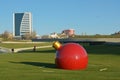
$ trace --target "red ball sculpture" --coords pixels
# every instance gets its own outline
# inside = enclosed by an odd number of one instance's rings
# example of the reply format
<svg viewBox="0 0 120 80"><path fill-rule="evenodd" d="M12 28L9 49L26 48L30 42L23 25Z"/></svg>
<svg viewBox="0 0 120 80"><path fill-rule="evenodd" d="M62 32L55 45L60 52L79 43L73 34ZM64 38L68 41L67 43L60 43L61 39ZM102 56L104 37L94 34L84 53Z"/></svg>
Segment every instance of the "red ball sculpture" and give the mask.
<svg viewBox="0 0 120 80"><path fill-rule="evenodd" d="M76 43L66 43L66 44L62 46L58 41L57 41L53 43L53 47L57 50L56 53L56 57L55 62L58 68L72 70L80 70L88 68L87 67L88 62L88 58L86 50L80 45Z"/></svg>

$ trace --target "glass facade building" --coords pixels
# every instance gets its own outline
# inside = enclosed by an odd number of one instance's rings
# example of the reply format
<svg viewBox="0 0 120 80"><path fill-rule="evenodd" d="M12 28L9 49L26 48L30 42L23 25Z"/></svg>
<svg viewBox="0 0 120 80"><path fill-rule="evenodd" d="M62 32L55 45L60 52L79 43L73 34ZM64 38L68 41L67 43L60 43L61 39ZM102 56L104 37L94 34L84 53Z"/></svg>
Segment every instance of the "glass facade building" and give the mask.
<svg viewBox="0 0 120 80"><path fill-rule="evenodd" d="M26 12L24 13L14 13L13 16L13 36L19 36L20 37L28 33L31 34L32 32L32 16L30 12Z"/></svg>

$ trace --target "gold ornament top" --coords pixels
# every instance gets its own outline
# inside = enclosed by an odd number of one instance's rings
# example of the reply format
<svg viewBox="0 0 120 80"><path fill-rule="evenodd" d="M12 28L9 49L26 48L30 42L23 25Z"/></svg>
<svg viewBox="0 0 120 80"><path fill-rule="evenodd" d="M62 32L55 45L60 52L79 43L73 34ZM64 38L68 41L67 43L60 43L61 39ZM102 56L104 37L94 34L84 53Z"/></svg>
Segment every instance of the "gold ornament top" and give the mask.
<svg viewBox="0 0 120 80"><path fill-rule="evenodd" d="M59 41L55 41L53 44L53 47L57 50L62 46L60 42Z"/></svg>

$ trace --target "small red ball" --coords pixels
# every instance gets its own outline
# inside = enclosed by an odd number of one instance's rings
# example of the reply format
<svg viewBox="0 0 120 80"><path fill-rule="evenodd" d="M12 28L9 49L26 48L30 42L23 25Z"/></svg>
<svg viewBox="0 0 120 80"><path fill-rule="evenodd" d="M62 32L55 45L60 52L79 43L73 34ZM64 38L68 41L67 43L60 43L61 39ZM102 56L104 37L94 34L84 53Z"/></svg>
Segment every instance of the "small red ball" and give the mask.
<svg viewBox="0 0 120 80"><path fill-rule="evenodd" d="M86 50L80 45L76 43L68 43L64 45L59 48L56 52L56 57L55 62L58 68L72 70L78 70L85 69L87 66L88 62L88 58Z"/></svg>

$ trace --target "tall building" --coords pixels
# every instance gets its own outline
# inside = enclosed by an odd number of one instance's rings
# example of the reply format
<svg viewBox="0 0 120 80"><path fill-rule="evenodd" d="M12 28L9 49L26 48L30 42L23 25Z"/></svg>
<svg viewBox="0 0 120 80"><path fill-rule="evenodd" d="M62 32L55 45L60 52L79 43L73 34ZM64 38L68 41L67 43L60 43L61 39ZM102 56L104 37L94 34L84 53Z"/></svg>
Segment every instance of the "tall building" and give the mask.
<svg viewBox="0 0 120 80"><path fill-rule="evenodd" d="M32 16L30 12L27 12L23 13L14 13L13 16L13 36L16 37L20 37L26 34L27 33L31 34L32 32Z"/></svg>

